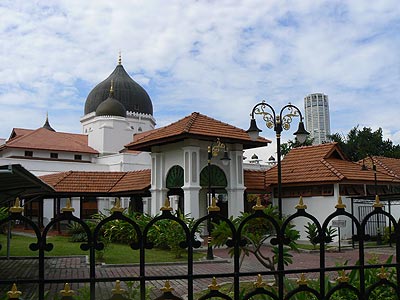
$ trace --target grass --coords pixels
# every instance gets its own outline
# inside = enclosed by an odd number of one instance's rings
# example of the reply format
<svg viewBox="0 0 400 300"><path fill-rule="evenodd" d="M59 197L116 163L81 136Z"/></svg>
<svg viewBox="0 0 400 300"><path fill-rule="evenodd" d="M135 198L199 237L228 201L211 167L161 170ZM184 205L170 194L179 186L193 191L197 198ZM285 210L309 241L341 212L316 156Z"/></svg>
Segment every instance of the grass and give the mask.
<svg viewBox="0 0 400 300"><path fill-rule="evenodd" d="M127 245L113 243L106 246L104 253L104 262L108 264L116 264L139 263L139 250L133 250ZM69 237L61 236L54 236L46 238L48 243L53 243L54 247L50 252L45 252L45 256L60 256L83 255L89 255L89 251L82 251L80 248L81 243L74 243L69 241ZM28 256L33 257L38 256L38 252L29 250L29 245L36 242L36 238L14 235L13 234L10 245L10 256ZM167 250L153 249L145 251L146 255L145 258L147 263L162 262L178 262L187 260L187 255L185 255L180 259L175 259L175 253ZM0 257L6 256L7 250L6 251L7 245L6 236L3 234L0 235L0 243L2 247L0 250ZM205 252L194 252L194 260L199 260L205 256Z"/></svg>

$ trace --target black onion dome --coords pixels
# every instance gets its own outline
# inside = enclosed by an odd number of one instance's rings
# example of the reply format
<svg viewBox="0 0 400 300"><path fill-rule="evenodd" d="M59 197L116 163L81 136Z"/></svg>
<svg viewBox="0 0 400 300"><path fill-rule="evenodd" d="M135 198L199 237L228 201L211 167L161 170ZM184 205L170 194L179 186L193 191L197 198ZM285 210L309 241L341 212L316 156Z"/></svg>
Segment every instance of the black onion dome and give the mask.
<svg viewBox="0 0 400 300"><path fill-rule="evenodd" d="M111 97L107 98L107 99L100 103L96 110L96 116L117 116L126 117L126 109L122 103L115 99Z"/></svg>
<svg viewBox="0 0 400 300"><path fill-rule="evenodd" d="M113 80L114 92L114 98L122 103L127 112L128 111L136 112L153 115L153 108L151 100L146 91L130 77L121 64L118 64L114 71L103 81L96 86L88 95L85 105L85 114L95 112L99 105L109 97L109 91L112 79Z"/></svg>

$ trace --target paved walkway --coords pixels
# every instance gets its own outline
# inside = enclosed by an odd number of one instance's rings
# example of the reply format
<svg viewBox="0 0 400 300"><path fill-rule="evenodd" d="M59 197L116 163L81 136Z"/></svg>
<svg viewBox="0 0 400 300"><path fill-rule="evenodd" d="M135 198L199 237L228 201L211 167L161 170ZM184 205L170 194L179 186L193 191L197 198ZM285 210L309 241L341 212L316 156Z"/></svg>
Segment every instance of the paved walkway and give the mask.
<svg viewBox="0 0 400 300"><path fill-rule="evenodd" d="M71 278L89 278L89 268L85 256L78 256L76 257L59 257L46 259L45 274L46 278L56 279ZM38 276L38 264L37 260L31 259L0 259L0 295L10 288L1 283L1 279L32 279ZM214 261L195 263L193 267L194 274L201 274L205 275L216 274L233 273L233 264L226 249L215 249L214 254L219 258ZM102 265L96 267L96 274L97 278L137 277L139 273L139 267L136 265ZM163 275L174 276L187 274L187 264L150 264L145 266L146 276L158 276ZM293 263L289 269L307 269L319 267L319 252L292 252L293 256ZM326 252L326 266L334 266L338 264L343 264L346 260L350 266L358 260L358 250L349 249L341 252ZM394 248L379 249L370 249L366 250L366 260L374 258L383 264L389 256L394 253ZM245 257L240 272L256 272L266 270L253 256ZM111 295L111 291L114 286L113 282L106 283L98 283L99 288L97 290L96 299L109 299ZM186 280L172 280L171 285L175 290L175 295L183 295L187 293L187 285ZM164 286L165 281L151 281L152 289L152 298L161 295L160 288ZM195 291L199 291L207 288L210 283L210 278L196 280L194 286ZM62 289L62 284L50 284L46 286L46 289L56 293ZM25 286L17 286L20 290L25 292L25 299L29 294L34 295L35 291ZM76 284L71 284L71 288L76 290L83 288L84 284ZM228 282L232 282L232 278L219 278L217 283ZM271 255L270 249L266 247L264 255ZM250 279L254 281L255 277ZM294 277L299 276L294 274Z"/></svg>

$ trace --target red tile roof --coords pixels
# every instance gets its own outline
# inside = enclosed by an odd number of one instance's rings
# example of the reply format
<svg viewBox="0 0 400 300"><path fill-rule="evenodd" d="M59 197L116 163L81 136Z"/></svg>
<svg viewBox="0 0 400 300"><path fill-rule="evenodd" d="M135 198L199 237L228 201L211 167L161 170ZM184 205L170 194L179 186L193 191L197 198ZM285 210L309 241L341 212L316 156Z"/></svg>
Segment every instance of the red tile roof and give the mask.
<svg viewBox="0 0 400 300"><path fill-rule="evenodd" d="M88 146L88 139L87 135L58 132L51 131L44 128L40 128L35 130L21 129L13 129L13 131L9 139L0 149L9 148L18 148L38 150L55 151L82 153L96 154L99 152Z"/></svg>
<svg viewBox="0 0 400 300"><path fill-rule="evenodd" d="M331 183L349 181L374 181L374 173L371 171L363 171L360 164L347 160L337 144L338 143L328 143L320 145L301 147L292 149L284 158L281 163L282 169L282 184ZM272 184L277 184L277 166L266 171L266 181L267 185ZM400 181L393 176L383 172L378 175L378 182L395 182L400 183Z"/></svg>
<svg viewBox="0 0 400 300"><path fill-rule="evenodd" d="M215 140L216 138L220 138L222 142L238 143L243 144L244 149L265 146L272 141L259 137L257 141L252 141L245 130L233 126L214 119L196 112L180 120L164 127L134 135L134 141L126 146L129 149L133 150L150 151L152 145L153 146L175 142L187 138L193 138L205 140Z"/></svg>
<svg viewBox="0 0 400 300"><path fill-rule="evenodd" d="M150 170L139 170L141 171L121 172L95 172L73 171L51 174L38 177L53 188L57 193L79 193L83 194L90 193L104 194L111 193L120 193L127 192L144 191L150 188Z"/></svg>
<svg viewBox="0 0 400 300"><path fill-rule="evenodd" d="M376 166L378 172L382 172L387 173L400 179L400 159L384 157L380 156L372 156L372 159ZM363 163L370 169L372 169L372 163L370 159L368 158L364 158L366 159L360 161L359 163Z"/></svg>
<svg viewBox="0 0 400 300"><path fill-rule="evenodd" d="M265 175L265 171L253 170L244 170L244 184L248 192L256 192L254 191L261 192L266 192Z"/></svg>

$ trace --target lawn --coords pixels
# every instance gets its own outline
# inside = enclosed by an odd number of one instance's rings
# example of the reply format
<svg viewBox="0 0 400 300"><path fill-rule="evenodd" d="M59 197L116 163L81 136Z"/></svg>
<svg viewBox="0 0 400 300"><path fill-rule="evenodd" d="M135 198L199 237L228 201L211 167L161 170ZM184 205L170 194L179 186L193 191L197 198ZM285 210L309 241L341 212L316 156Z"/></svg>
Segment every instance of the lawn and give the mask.
<svg viewBox="0 0 400 300"><path fill-rule="evenodd" d="M114 264L139 263L139 250L133 250L127 245L113 243L106 246L104 253L104 262L108 264ZM48 252L45 252L45 256L59 256L82 255L89 255L88 251L83 251L79 248L81 243L74 243L69 241L69 237L61 236L53 236L47 238L47 243L53 243L54 247L52 251ZM38 252L29 250L29 244L36 242L35 238L16 235L13 235L11 240L10 249L10 256L38 256ZM180 259L175 259L175 253L171 251L156 249L152 249L150 250L146 250L146 262L150 263L155 262L172 262L187 261L187 255L185 255ZM0 257L6 256L7 247L6 236L3 234L0 235L0 243L2 247L0 250ZM196 252L194 255L194 260L198 260L205 257L205 252Z"/></svg>

